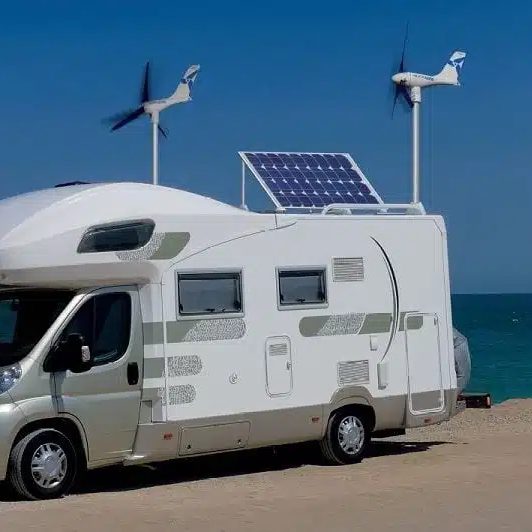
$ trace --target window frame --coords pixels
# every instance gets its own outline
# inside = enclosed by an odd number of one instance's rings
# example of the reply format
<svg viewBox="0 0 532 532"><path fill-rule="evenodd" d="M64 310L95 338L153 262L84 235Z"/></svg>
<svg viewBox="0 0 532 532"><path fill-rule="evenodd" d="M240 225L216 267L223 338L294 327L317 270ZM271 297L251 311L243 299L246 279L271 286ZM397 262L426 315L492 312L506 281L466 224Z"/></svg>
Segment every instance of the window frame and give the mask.
<svg viewBox="0 0 532 532"><path fill-rule="evenodd" d="M127 296L129 300L130 313L129 322L129 334L127 346L119 357L112 360L98 363L93 361L90 371L94 369L107 371L109 366L117 365L127 356L131 349L134 330L135 303L130 290L118 289L114 290L104 289L100 291L86 293L87 297L83 297L75 307L69 313L55 334L51 343L52 347L45 358L45 362L53 352L53 348L62 338L65 331L85 305L91 302L94 304L94 299L103 296L116 295ZM93 355L91 348L91 359Z"/></svg>
<svg viewBox="0 0 532 532"><path fill-rule="evenodd" d="M146 219L125 220L94 225L87 228L83 233L79 241L76 251L79 254L110 253L125 252L132 252L141 249L149 244L155 233L156 224L154 220L146 218ZM115 230L126 229L132 226L144 225L142 224L151 226L151 232L147 241L140 245L130 248L98 250L94 249L84 249L84 241L91 236L100 232Z"/></svg>
<svg viewBox="0 0 532 532"><path fill-rule="evenodd" d="M175 288L174 286L176 319L178 320L215 319L221 319L240 318L245 315L244 294L244 277L242 268L214 268L212 269L196 269L176 270L174 274ZM213 312L211 313L205 312L188 312L182 313L180 309L180 278L187 277L200 278L203 276L207 276L216 278L216 276L227 276L236 277L238 281L237 287L240 297L240 311Z"/></svg>
<svg viewBox="0 0 532 532"><path fill-rule="evenodd" d="M277 307L279 311L294 310L320 309L329 307L328 280L328 269L326 265L307 265L305 266L294 266L276 267L276 287ZM320 275L322 280L324 298L322 302L296 303L285 303L281 302L281 282L282 274L299 273L306 273L309 272L313 272Z"/></svg>

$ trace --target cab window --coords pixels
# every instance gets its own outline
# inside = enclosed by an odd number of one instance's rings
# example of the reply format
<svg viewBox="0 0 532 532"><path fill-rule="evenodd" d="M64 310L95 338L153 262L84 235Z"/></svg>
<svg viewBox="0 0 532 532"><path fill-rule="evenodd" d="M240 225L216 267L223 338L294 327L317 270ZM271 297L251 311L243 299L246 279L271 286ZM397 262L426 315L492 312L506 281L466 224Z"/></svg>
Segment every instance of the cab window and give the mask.
<svg viewBox="0 0 532 532"><path fill-rule="evenodd" d="M131 296L127 293L122 292L118 293L108 293L97 295L86 301L63 331L61 339L65 339L69 334L76 333L83 337L84 345L88 346L91 352L94 366L111 363L118 360L124 355L128 348L130 340L131 322Z"/></svg>

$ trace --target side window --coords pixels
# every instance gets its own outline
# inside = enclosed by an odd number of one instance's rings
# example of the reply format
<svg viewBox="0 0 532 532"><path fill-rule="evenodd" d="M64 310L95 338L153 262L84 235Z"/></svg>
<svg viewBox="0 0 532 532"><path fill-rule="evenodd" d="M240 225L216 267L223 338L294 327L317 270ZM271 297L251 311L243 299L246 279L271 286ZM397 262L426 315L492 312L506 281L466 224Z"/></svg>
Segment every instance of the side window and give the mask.
<svg viewBox="0 0 532 532"><path fill-rule="evenodd" d="M116 361L124 355L129 345L131 325L131 299L128 293L108 293L94 296L81 307L62 333L62 339L73 333L78 333L83 336L85 345L90 348L95 365L101 365Z"/></svg>
<svg viewBox="0 0 532 532"><path fill-rule="evenodd" d="M177 285L179 314L184 316L193 315L242 313L242 285L240 272L219 273L183 274L177 274Z"/></svg>
<svg viewBox="0 0 532 532"><path fill-rule="evenodd" d="M279 303L281 307L324 304L327 302L326 293L326 283L325 268L314 269L278 269L278 281Z"/></svg>

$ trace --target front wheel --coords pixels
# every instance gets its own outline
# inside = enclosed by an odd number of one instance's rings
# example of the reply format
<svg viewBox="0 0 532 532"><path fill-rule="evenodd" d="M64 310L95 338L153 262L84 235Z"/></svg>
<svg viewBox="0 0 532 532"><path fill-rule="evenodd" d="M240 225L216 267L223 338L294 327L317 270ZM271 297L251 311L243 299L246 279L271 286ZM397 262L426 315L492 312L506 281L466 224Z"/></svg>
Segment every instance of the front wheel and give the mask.
<svg viewBox="0 0 532 532"><path fill-rule="evenodd" d="M329 420L325 436L320 443L321 452L324 457L329 463L342 465L356 463L362 460L370 439L370 427L365 415L364 417L357 409L345 409L332 414Z"/></svg>
<svg viewBox="0 0 532 532"><path fill-rule="evenodd" d="M27 499L33 500L59 498L65 495L72 486L75 480L77 471L77 458L74 446L68 437L61 432L54 429L39 429L22 438L13 448L10 458L8 478L11 484L18 494Z"/></svg>

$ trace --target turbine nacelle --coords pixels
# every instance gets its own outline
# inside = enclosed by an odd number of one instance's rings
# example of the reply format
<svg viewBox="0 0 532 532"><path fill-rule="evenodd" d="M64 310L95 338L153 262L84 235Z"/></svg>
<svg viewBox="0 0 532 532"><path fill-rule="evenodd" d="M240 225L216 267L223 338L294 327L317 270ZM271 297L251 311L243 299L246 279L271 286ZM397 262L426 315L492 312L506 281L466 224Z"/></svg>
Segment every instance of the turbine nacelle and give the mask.
<svg viewBox="0 0 532 532"><path fill-rule="evenodd" d="M191 94L191 90L201 65L191 65L183 75L178 86L172 95L167 98L148 101L143 102L143 106L144 110L147 114L152 115L158 113L175 104L188 102L192 100Z"/></svg>
<svg viewBox="0 0 532 532"><path fill-rule="evenodd" d="M420 73L403 71L395 73L391 78L393 83L409 88L418 87L422 88L439 85L456 86L460 86L459 76L467 53L460 51L455 51L439 73L435 75L429 75Z"/></svg>
<svg viewBox="0 0 532 532"><path fill-rule="evenodd" d="M447 85L458 86L460 85L459 81L441 79L435 76L412 72L401 72L392 76L392 80L395 84L410 88L417 87L423 88L431 86L442 85Z"/></svg>

